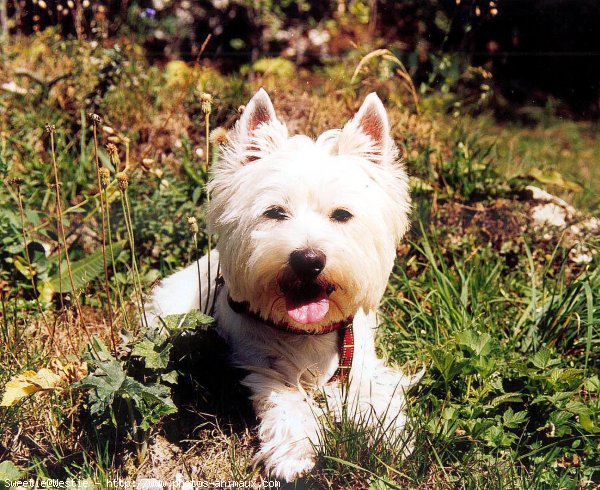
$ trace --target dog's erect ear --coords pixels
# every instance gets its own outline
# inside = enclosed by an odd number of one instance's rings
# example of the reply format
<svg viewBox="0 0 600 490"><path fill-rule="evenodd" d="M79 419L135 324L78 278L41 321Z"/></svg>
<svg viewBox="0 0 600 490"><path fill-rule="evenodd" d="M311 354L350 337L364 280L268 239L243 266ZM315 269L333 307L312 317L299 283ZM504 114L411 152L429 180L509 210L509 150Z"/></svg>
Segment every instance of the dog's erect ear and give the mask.
<svg viewBox="0 0 600 490"><path fill-rule="evenodd" d="M360 154L375 163L381 163L388 159L389 152L394 146L392 141L387 114L383 105L377 94L373 92L367 96L356 114L345 126L341 132L338 144L338 150L340 154Z"/></svg>
<svg viewBox="0 0 600 490"><path fill-rule="evenodd" d="M277 119L273 105L266 91L261 88L252 98L245 108L237 126L236 139L235 144L240 145L243 153L242 164L254 161L263 157L272 151L278 144L279 140L279 136L283 131L287 137L287 131L282 123Z"/></svg>
<svg viewBox="0 0 600 490"><path fill-rule="evenodd" d="M272 103L266 91L261 87L246 106L240 120L241 130L251 134L262 124L268 124L272 121L276 121L276 114Z"/></svg>
<svg viewBox="0 0 600 490"><path fill-rule="evenodd" d="M381 101L375 92L371 92L365 99L355 117L357 121L358 126L363 133L370 137L374 144L378 147L382 147L386 144L389 132L389 124L386 111Z"/></svg>

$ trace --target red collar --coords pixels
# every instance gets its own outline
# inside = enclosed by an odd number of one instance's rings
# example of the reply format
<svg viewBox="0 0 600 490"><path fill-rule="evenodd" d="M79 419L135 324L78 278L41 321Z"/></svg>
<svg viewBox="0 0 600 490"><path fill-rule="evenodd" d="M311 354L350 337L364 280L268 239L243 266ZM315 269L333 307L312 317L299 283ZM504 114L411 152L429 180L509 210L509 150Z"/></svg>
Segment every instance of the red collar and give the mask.
<svg viewBox="0 0 600 490"><path fill-rule="evenodd" d="M243 314L259 322L277 330L292 334L303 335L323 335L334 331L338 331L339 355L339 364L337 369L328 382L338 381L343 383L347 382L352 365L354 350L353 317L339 322L335 322L325 326L319 332L312 332L293 327L289 325L276 323L269 320L265 320L256 313L250 310L248 302L236 302L227 294L228 305L236 313Z"/></svg>

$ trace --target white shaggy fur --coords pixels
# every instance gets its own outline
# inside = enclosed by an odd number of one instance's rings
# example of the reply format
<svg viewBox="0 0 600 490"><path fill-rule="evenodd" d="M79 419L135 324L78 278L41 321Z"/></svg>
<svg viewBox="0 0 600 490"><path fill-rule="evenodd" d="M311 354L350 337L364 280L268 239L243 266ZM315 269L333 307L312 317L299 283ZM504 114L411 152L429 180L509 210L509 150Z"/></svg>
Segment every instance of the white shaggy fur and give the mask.
<svg viewBox="0 0 600 490"><path fill-rule="evenodd" d="M291 481L311 470L315 462L314 446L319 442L319 419L323 409L310 395L318 389L327 396L327 407L339 416L344 402L354 406L358 417L393 428L392 433L401 434L405 425L404 392L421 377L406 378L399 370L385 367L374 351L374 331L377 326L376 311L394 263L396 249L407 228L410 205L406 173L397 159L397 150L391 138L386 113L376 93L369 95L354 118L342 129L326 131L315 142L304 135L289 136L285 125L278 120L268 95L261 89L250 101L216 164L210 185L211 199L208 214L210 231L218 235L218 250L211 253L211 277L216 278L218 261L226 285L219 290L215 312L219 334L231 345L233 363L249 371L243 382L250 390L259 421L260 449L255 457L274 477ZM289 273L291 252L308 249L319 250L327 260L317 280L332 285L333 292L328 291L329 309L323 318L313 323L299 323L290 317L286 308L286 296L281 287L281 275ZM338 332L321 335L301 335L280 331L244 314L235 313L227 302L228 293L234 301L249 303L251 310L269 321L314 332L333 322L354 316L355 353L347 391L343 395L340 383L328 383L338 365ZM152 317L184 312L200 307L196 263L162 281L154 291L148 309ZM273 219L264 213L275 206L286 214L283 219ZM208 284L207 257L200 260L203 285ZM334 219L333 211L343 209L353 216L346 221Z"/></svg>

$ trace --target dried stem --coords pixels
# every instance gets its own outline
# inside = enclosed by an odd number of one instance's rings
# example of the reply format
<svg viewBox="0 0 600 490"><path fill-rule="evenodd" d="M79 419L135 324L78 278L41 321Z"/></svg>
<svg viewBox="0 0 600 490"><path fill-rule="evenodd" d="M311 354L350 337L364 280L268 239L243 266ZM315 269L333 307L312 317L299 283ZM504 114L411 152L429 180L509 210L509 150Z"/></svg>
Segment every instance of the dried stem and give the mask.
<svg viewBox="0 0 600 490"><path fill-rule="evenodd" d="M116 269L116 264L115 260L113 247L111 226L110 217L110 205L108 197L108 189L104 189L105 196L104 200L106 204L107 232L109 247L113 269ZM119 305L121 309L126 327L130 329L129 319L127 313L124 302L120 285L118 280L116 280L115 283Z"/></svg>
<svg viewBox="0 0 600 490"><path fill-rule="evenodd" d="M142 306L142 310L144 310L143 297L143 293L139 271L136 258L135 259L135 253L132 257L132 262L135 273L135 277L137 280L139 295L140 302ZM129 222L129 226L131 233L132 247L135 248L134 239L133 225L131 217L131 209L129 199L126 191L124 195L127 212L127 219ZM144 312L144 319L146 322L147 327L147 321L145 317L145 310Z"/></svg>
<svg viewBox="0 0 600 490"><path fill-rule="evenodd" d="M143 326L148 329L148 324L143 299L143 295L140 277L136 259L135 256L135 244L132 221L131 218L131 211L126 186L121 186L121 199L125 220L126 227L128 235L128 240L130 245L131 255L133 283L138 297L138 307L141 317Z"/></svg>
<svg viewBox="0 0 600 490"><path fill-rule="evenodd" d="M102 223L102 249L103 263L105 278L105 291L107 299L108 316L111 342L114 356L116 356L116 344L110 291L106 249L106 218L104 194L102 192L102 186L100 172L100 164L98 154L97 131L97 118L92 116L93 128L94 154L95 158L97 180L100 198L101 215Z"/></svg>
<svg viewBox="0 0 600 490"><path fill-rule="evenodd" d="M211 275L211 257L212 245L211 234L208 232L208 241L207 264L207 295L206 304L204 309L204 313L208 313L209 309L210 301ZM210 161L209 159L210 129L209 122L210 110L205 111L205 127L206 149L205 155L206 177L207 182L208 180L208 174ZM207 187L206 192L206 196L207 204L210 203L210 194Z"/></svg>

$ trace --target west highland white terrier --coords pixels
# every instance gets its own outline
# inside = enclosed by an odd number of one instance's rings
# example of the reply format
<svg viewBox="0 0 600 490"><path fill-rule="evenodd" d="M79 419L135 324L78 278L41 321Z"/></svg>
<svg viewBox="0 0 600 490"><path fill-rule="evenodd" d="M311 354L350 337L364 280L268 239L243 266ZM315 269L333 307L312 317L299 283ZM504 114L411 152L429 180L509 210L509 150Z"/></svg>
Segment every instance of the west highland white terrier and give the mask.
<svg viewBox="0 0 600 490"><path fill-rule="evenodd" d="M393 266L398 245L408 227L410 204L407 176L390 133L388 119L382 103L375 93L368 95L358 112L343 128L326 131L315 141L304 135L289 136L286 126L277 119L270 97L261 89L250 100L215 164L209 188L211 197L208 209L209 230L218 236L217 251L211 252L211 278L211 295L216 294L215 315L218 332L230 345L233 364L249 372L242 382L250 389L259 424L260 448L255 457L273 477L291 481L309 472L315 464L315 448L320 443L320 419L326 409L339 418L346 403L355 407L348 411L369 424L381 424L390 434L403 434L405 423L405 393L421 376L406 377L397 369L386 367L375 351L374 334L378 324L376 312ZM196 263L163 280L154 290L148 308L151 317L187 312L199 307L199 283ZM208 285L208 262L207 257L200 258L201 284Z"/></svg>

